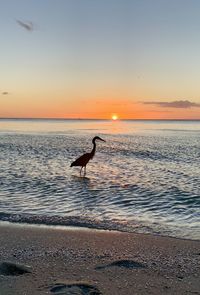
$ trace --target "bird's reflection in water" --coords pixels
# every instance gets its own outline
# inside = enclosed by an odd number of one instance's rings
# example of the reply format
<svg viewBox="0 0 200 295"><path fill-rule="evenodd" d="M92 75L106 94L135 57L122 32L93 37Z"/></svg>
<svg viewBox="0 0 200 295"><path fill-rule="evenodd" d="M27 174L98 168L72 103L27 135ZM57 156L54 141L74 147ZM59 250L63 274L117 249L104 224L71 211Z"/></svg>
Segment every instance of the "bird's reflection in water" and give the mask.
<svg viewBox="0 0 200 295"><path fill-rule="evenodd" d="M91 181L92 180L88 177L84 176L73 175L70 177L74 178L72 179L78 182L87 183L89 184Z"/></svg>
<svg viewBox="0 0 200 295"><path fill-rule="evenodd" d="M96 188L95 180L87 177L72 175L72 180L74 183L73 185L76 187L77 193L76 199L79 205L79 210L81 206L83 212L81 213L85 215L90 214L97 209L99 200L100 200L98 190L94 189Z"/></svg>
<svg viewBox="0 0 200 295"><path fill-rule="evenodd" d="M72 182L76 183L74 184L76 187L76 188L80 187L78 188L84 191L82 192L88 192L90 189L92 185L91 183L91 179L89 177L83 176L72 175Z"/></svg>

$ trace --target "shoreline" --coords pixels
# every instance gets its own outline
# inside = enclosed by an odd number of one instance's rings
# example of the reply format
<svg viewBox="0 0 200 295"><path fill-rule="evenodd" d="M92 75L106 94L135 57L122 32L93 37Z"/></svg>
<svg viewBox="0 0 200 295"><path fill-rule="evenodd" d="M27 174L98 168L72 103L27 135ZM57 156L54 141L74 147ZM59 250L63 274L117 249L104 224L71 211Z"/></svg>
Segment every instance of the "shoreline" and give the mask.
<svg viewBox="0 0 200 295"><path fill-rule="evenodd" d="M38 229L50 229L54 230L71 231L90 231L96 233L101 232L118 233L137 234L146 236L152 236L157 237L174 239L186 241L196 242L200 242L200 239L193 239L189 238L179 237L168 235L153 233L132 231L132 232L127 231L118 229L113 229L99 228L76 225L68 225L48 224L38 223L16 222L0 220L0 227L3 226L8 226L12 227L12 226L21 228L28 227Z"/></svg>
<svg viewBox="0 0 200 295"><path fill-rule="evenodd" d="M130 233L82 228L62 228L37 225L7 224L0 222L0 264L8 262L30 266L31 272L20 275L3 274L0 267L0 295L14 295L29 294L33 295L52 294L67 294L71 290L77 294L88 294L86 290L94 292L90 294L120 295L145 294L200 294L200 241L166 237L148 234Z"/></svg>

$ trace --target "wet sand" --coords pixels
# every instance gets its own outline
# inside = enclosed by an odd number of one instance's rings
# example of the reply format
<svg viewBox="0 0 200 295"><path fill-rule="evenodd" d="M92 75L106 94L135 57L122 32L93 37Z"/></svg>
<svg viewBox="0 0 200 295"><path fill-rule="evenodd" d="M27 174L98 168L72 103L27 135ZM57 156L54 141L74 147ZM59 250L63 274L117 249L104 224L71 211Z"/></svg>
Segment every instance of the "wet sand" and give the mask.
<svg viewBox="0 0 200 295"><path fill-rule="evenodd" d="M11 225L3 223L0 226L0 295L7 295L63 294L94 295L103 294L107 295L160 294L200 294L200 241L193 241L143 234L134 234L106 231L100 231L81 229L66 229Z"/></svg>

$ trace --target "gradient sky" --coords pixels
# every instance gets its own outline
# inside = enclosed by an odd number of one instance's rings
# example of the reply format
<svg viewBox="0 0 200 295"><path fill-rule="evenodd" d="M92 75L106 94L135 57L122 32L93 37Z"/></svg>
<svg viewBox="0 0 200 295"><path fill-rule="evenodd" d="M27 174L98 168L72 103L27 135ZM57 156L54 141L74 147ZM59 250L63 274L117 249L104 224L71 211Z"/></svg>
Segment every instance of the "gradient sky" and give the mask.
<svg viewBox="0 0 200 295"><path fill-rule="evenodd" d="M110 118L112 113L117 113L120 118L195 119L200 119L200 0L39 0L0 0L0 35L1 39L0 56L0 117L43 117L82 118Z"/></svg>

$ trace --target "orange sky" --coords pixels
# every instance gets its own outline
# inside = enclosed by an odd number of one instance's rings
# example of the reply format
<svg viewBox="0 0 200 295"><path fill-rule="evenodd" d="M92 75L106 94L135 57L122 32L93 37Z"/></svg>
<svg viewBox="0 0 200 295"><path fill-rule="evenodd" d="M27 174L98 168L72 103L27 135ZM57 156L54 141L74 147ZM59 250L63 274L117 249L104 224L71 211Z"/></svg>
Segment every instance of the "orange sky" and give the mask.
<svg viewBox="0 0 200 295"><path fill-rule="evenodd" d="M89 118L110 119L113 114L117 114L120 119L200 119L200 108L196 107L186 108L182 108L162 107L155 105L146 105L141 102L134 102L130 99L92 99L76 99L69 101L64 99L58 100L58 104L54 99L43 99L39 104L38 100L14 99L8 95L3 95L3 104L1 101L0 117L4 117L45 118Z"/></svg>

